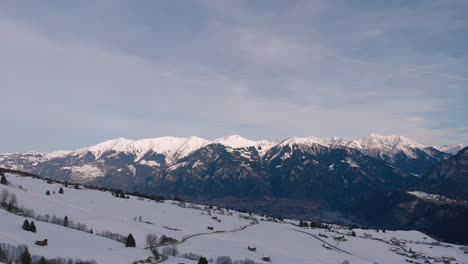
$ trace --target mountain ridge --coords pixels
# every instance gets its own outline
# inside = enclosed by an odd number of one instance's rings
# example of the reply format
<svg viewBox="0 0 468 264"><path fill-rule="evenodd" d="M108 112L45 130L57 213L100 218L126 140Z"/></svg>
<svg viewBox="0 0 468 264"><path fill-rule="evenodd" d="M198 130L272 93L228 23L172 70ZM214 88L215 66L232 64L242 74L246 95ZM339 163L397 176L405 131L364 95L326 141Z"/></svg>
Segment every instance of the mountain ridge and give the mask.
<svg viewBox="0 0 468 264"><path fill-rule="evenodd" d="M313 144L318 144L323 146L332 147L344 146L360 150L371 156L375 150L382 150L388 155L393 155L399 152L403 152L408 155L412 155L411 150L416 148L421 149L433 148L439 151L453 155L459 150L463 148L463 144L458 144L438 146L426 146L403 136L397 135L384 136L377 133L373 133L369 135L355 140L350 140L337 137L321 138L313 136L301 137L291 137L280 140L259 140L257 141L244 138L239 135L232 135L210 140L195 136L185 137L176 137L168 136L136 140L132 140L120 137L121 138L112 139L93 145L75 150L62 150L50 152L36 152L4 153L0 155L28 154L33 155L41 155L45 159L49 159L66 156L72 154L79 154L83 155L90 151L98 159L105 151L112 151L135 154L139 157L145 153L151 151L165 155L174 161L175 157L179 159L184 157L196 150L210 144L220 144L232 148L244 148L253 147L263 150L259 153L266 153L266 151L278 145L282 146L290 144L299 144L311 146Z"/></svg>

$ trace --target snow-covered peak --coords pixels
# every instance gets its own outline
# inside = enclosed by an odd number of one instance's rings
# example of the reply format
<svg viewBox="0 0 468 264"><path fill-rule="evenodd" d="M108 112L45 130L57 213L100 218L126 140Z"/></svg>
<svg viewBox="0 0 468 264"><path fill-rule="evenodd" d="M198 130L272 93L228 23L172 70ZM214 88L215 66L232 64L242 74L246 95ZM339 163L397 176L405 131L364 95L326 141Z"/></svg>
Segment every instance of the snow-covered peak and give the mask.
<svg viewBox="0 0 468 264"><path fill-rule="evenodd" d="M320 138L312 136L306 137L293 137L280 141L266 141L268 140L255 141L247 139L238 135L233 135L220 138L213 140L209 140L198 137L163 137L144 139L135 141L123 138L119 138L103 142L96 145L78 150L73 153L83 155L89 152L93 153L96 158L100 158L102 154L110 151L121 152L135 155L137 161L150 151L166 155L167 162L173 162L188 155L194 151L204 146L211 144L221 144L227 147L234 148L242 148L255 147L261 155L265 154L268 150L275 146L298 145L306 145L310 146L316 144L324 146L344 146L364 150L374 150L378 149L390 153L395 153L401 151L410 153L412 148L423 148L426 147L402 136L393 135L391 136L383 136L375 133L360 139L351 141L337 137L325 138ZM57 155L66 155L71 152L57 152Z"/></svg>
<svg viewBox="0 0 468 264"><path fill-rule="evenodd" d="M92 152L97 159L104 153L110 151L121 152L135 155L137 160L141 158L145 154L150 151L163 154L167 157L169 162L176 158L181 158L185 156L209 142L208 140L197 137L187 137L183 138L175 137L161 137L157 138L152 138L139 140L135 141L122 138L107 141L93 146L76 151L77 154L84 154L88 152Z"/></svg>
<svg viewBox="0 0 468 264"><path fill-rule="evenodd" d="M309 145L317 144L325 146L332 146L339 145L344 146L350 141L348 140L336 137L326 138L321 138L310 136L308 137L292 137L285 140L280 143L280 146L292 145L296 144L301 145L306 145L311 146Z"/></svg>
<svg viewBox="0 0 468 264"><path fill-rule="evenodd" d="M213 140L213 141L209 142L213 144L215 143L220 144L233 148L241 148L255 146L259 143L258 141L254 141L244 138L239 135L230 135L232 136L228 136Z"/></svg>
<svg viewBox="0 0 468 264"><path fill-rule="evenodd" d="M293 137L280 141L271 141L265 140L255 141L244 138L239 135L233 135L211 140L193 136L189 137L172 137L170 136L137 140L136 141L123 138L119 138L103 142L96 145L84 148L74 151L60 151L49 153L30 153L31 159L38 160L47 160L68 155L75 155L82 156L88 153L92 153L98 160L104 153L113 152L130 154L135 156L135 161L139 161L148 153L155 152L166 156L166 162L173 163L180 159L205 146L211 144L221 144L230 148L244 148L255 147L262 157L267 151L276 146L299 145L304 145L311 146L316 144L328 147L336 147L343 146L358 149L369 155L374 156L384 154L390 156L400 152L403 152L410 156L416 156L415 148L425 151L425 146L407 138L397 135L385 136L374 133L360 139L354 140L349 140L337 137L325 138L321 138L312 136L306 137ZM455 153L464 147L460 144L458 145L450 145L434 147L442 152ZM27 152L20 155L26 156Z"/></svg>
<svg viewBox="0 0 468 264"><path fill-rule="evenodd" d="M54 158L61 157L65 156L71 153L73 151L67 150L61 150L59 151L55 151L47 154L47 157L50 159Z"/></svg>
<svg viewBox="0 0 468 264"><path fill-rule="evenodd" d="M108 151L126 152L124 151L127 150L129 144L133 142L134 141L123 138L118 138L116 139L109 140L87 148L83 148L76 151L76 153L80 154L84 154L88 152L89 152L93 153L96 158L98 158L104 153Z"/></svg>
<svg viewBox="0 0 468 264"><path fill-rule="evenodd" d="M172 163L178 159L182 158L202 147L211 144L221 144L227 147L234 148L241 148L256 147L262 155L263 154L272 147L276 145L276 143L265 140L257 141L253 141L242 137L238 135L233 135L210 141L202 138L193 136L189 137L163 137L144 139L135 141L122 138L115 139L106 141L90 147L80 149L71 153L74 154L83 155L89 152L93 153L96 158L100 158L103 154L110 151L121 152L135 155L135 160L139 160L148 152L153 152L166 155L166 162Z"/></svg>
<svg viewBox="0 0 468 264"><path fill-rule="evenodd" d="M405 137L397 135L384 136L376 133L374 133L360 139L351 141L346 146L359 149L375 149L390 150L394 151L406 149L411 148L419 148L423 149L425 146Z"/></svg>
<svg viewBox="0 0 468 264"><path fill-rule="evenodd" d="M434 148L442 152L448 153L454 155L458 153L459 151L465 147L463 144L449 144L451 145L434 146Z"/></svg>

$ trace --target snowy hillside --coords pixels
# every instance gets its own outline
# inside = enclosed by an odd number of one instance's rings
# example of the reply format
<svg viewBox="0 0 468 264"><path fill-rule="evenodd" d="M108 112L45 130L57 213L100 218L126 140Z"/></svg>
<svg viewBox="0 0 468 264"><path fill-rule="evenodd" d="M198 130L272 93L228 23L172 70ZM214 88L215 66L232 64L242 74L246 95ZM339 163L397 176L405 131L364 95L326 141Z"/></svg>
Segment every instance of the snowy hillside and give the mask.
<svg viewBox="0 0 468 264"><path fill-rule="evenodd" d="M212 208L173 201L156 202L151 200L130 196L126 199L116 197L109 192L87 189L83 187L76 189L74 185L66 187L57 183L48 183L43 180L6 173L7 185L0 185L0 192L17 197L17 207L34 210L35 216L27 218L10 213L5 206L0 211L0 244L20 245L25 244L33 256L58 257L87 260L94 260L98 263L127 263L148 258L152 253L146 248L145 239L147 234L165 235L176 239L180 242L169 242L164 246L159 246L158 251L163 254L159 263L198 263L198 256L203 256L215 263L219 257L226 256L233 260L242 260L249 259L253 261L244 263L264 263L262 257L269 257L272 263L302 264L317 263L343 263L347 260L351 263L402 263L409 259L423 263L426 258L435 264L450 259L457 263L468 263L467 249L460 246L438 242L417 231L395 231L377 232L373 230L351 230L338 226L331 226L327 228L300 228L294 220L277 221L270 218L238 212L232 210ZM136 241L136 247L132 248L114 240L96 235L107 231L125 236L131 233ZM24 219L35 222L37 229L36 233L21 230ZM48 238L48 246L41 247L34 242ZM49 219L63 219L66 215L69 222L68 227L58 220L54 221ZM172 253L178 256L166 256L165 254ZM177 248L177 253L172 250L173 245ZM79 226L80 230L69 228ZM58 193L61 187L64 194ZM196 261L187 259L196 257Z"/></svg>

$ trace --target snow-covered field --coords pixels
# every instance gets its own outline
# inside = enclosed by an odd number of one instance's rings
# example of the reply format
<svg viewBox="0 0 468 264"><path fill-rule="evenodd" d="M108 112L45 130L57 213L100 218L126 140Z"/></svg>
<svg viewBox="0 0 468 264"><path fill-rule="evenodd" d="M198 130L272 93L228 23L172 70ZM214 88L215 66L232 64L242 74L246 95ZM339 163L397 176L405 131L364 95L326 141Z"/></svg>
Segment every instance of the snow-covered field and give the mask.
<svg viewBox="0 0 468 264"><path fill-rule="evenodd" d="M7 174L8 186L0 185L0 190L5 189L17 195L19 206L36 211L36 215L54 215L60 218L67 216L70 221L84 223L96 233L106 231L127 235L132 233L136 241L136 248L126 248L122 243L86 232L80 231L54 224L34 220L37 227L37 234L20 229L25 218L0 210L0 242L14 245L26 244L33 255L44 256L48 258L59 257L88 260L94 260L100 263L129 263L149 257L152 253L145 248L145 236L152 232L160 237L164 234L183 242L176 245L179 252L179 258L170 256L164 263L198 263L181 257L185 253L193 253L215 260L220 256L230 256L232 260L250 259L262 264L261 258L267 256L271 258L271 262L285 264L330 263L342 264L346 259L351 263L404 263L407 258L423 264L425 259L430 259L431 263L440 263L437 258L452 257L457 261L452 263L468 263L468 254L464 253L460 246L437 242L418 231L395 231L355 230L356 237L350 235L351 231L344 228L335 227L330 230L320 229L304 229L292 224L297 222L288 220L282 223L263 221L263 217L252 215L260 221L253 226L247 214L226 210L210 210L210 216L204 206L193 208L181 207L175 201L156 202L131 196L129 199L116 198L109 192L82 189L66 188L59 184L48 184L43 180ZM49 243L46 247L37 246L33 242L47 238ZM247 250L247 246L256 247L256 252ZM57 193L61 186L64 190L64 194ZM337 239L343 235L343 242ZM46 191L50 191L51 195L46 195ZM214 230L207 230L208 225ZM416 259L409 258L412 254Z"/></svg>

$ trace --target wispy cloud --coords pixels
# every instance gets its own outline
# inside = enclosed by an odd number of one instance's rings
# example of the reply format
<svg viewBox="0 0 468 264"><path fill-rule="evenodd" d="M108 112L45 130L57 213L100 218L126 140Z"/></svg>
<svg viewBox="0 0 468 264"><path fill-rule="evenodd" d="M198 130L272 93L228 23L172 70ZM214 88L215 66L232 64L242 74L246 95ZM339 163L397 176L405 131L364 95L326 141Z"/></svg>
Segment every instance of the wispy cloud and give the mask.
<svg viewBox="0 0 468 264"><path fill-rule="evenodd" d="M46 3L36 12L30 13L19 5L4 3L0 16L0 33L3 37L0 46L0 94L2 98L0 122L7 125L0 139L5 151L46 150L84 146L97 141L120 136L136 138L170 135L182 136L195 135L211 138L235 133L256 139L312 135L354 138L373 132L405 135L429 144L466 142L466 131L453 124L468 121L455 113L462 111L468 98L466 38L459 37L461 31L466 30L466 18L460 15L468 7L460 1L449 4L408 4L404 6L380 5L370 2L357 6L331 1L295 1L286 3L273 1L268 5L248 1L222 2L216 1L156 3L111 3L79 4L75 7Z"/></svg>

